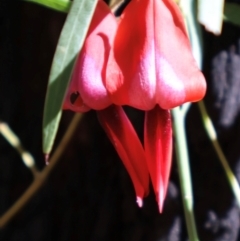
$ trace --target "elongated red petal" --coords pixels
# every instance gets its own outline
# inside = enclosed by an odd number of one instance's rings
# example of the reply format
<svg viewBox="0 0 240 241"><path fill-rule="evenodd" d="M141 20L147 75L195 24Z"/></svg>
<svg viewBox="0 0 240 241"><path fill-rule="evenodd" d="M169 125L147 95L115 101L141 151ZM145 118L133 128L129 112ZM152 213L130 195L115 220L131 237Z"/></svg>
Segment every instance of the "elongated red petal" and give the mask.
<svg viewBox="0 0 240 241"><path fill-rule="evenodd" d="M190 101L197 101L204 97L206 89L206 83L202 74L199 70L192 55L189 40L187 36L182 16L178 7L173 0L132 0L124 11L121 17L115 39L112 52L110 53L109 64L107 70L106 86L111 96L113 103L120 105L126 104L144 110L151 110L157 102L162 109L169 109Z"/></svg>
<svg viewBox="0 0 240 241"><path fill-rule="evenodd" d="M138 204L141 208L143 197L147 195L149 191L149 176L145 156L144 150L134 129L131 123L122 108L122 107L111 105L111 106L103 110L97 112L99 120L101 124L115 148L122 161L126 168L132 180L135 190Z"/></svg>
<svg viewBox="0 0 240 241"><path fill-rule="evenodd" d="M170 111L161 109L157 104L153 110L147 111L145 115L144 138L144 145L147 163L150 175L159 206L159 211L161 212L163 207L163 203L167 192L168 183L170 170L172 157L172 129Z"/></svg>
<svg viewBox="0 0 240 241"><path fill-rule="evenodd" d="M65 100L64 107L77 111L84 111L86 106L97 110L105 108L111 104L107 91L103 83L103 78L105 78L106 66L109 54L117 27L117 21L107 5L101 0L99 0L94 13L84 44L76 62L68 92ZM71 96L78 95L75 101L71 101Z"/></svg>

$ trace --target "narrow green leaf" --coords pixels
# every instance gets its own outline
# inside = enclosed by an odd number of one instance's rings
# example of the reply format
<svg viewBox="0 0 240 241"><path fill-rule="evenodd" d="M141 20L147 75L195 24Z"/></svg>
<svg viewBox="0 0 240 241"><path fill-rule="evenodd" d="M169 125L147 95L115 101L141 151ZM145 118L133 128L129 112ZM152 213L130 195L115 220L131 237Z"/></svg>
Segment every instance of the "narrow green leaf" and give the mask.
<svg viewBox="0 0 240 241"><path fill-rule="evenodd" d="M224 20L230 22L239 26L240 26L240 4L231 3L227 3L225 4L224 15Z"/></svg>
<svg viewBox="0 0 240 241"><path fill-rule="evenodd" d="M49 8L57 11L68 13L71 6L72 2L68 0L24 0L26 1L35 3Z"/></svg>
<svg viewBox="0 0 240 241"><path fill-rule="evenodd" d="M61 110L64 97L75 61L78 54L83 44L97 1L98 0L74 0L71 7L64 26L62 31L60 37L55 54L49 78L48 86L45 103L43 123L43 152L46 154L50 153L53 145L59 124L61 116L62 111Z"/></svg>

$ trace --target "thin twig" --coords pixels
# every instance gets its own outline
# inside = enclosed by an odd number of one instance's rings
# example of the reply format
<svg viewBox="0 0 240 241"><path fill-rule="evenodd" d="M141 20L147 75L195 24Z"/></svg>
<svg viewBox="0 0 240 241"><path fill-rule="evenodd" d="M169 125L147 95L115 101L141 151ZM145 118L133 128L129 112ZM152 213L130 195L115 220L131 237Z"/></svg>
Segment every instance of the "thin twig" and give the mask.
<svg viewBox="0 0 240 241"><path fill-rule="evenodd" d="M217 138L217 134L215 130L214 126L208 114L205 106L203 101L199 101L198 104L201 114L204 127L208 135L208 136L212 143L216 153L222 165L231 188L234 195L238 203L238 204L240 208L240 188L237 179L231 169L219 143Z"/></svg>
<svg viewBox="0 0 240 241"><path fill-rule="evenodd" d="M181 193L183 202L185 218L186 219L187 229L190 241L199 241L198 237L195 221L193 209L193 198L191 181L191 177L189 163L188 150L185 129L185 117L182 111L178 106L172 110L172 113L174 118L173 123L175 138L175 144L178 168L180 181Z"/></svg>
<svg viewBox="0 0 240 241"><path fill-rule="evenodd" d="M35 177L33 182L18 200L1 216L0 221L0 228L2 228L7 225L10 220L26 205L41 187L42 187L46 180L48 176L58 162L60 158L71 138L82 116L81 114L75 114L75 115L68 128L65 134L53 155L50 159L49 163L51 163L47 166Z"/></svg>
<svg viewBox="0 0 240 241"><path fill-rule="evenodd" d="M187 229L190 241L199 241L197 233L193 209L193 199L191 181L189 162L188 154L188 150L185 129L185 118L190 105L186 107L178 108L173 109L174 122L174 130L176 141L176 146L177 160L179 171L180 180L185 217L187 225ZM189 36L191 43L193 55L200 69L202 65L202 37L200 27L197 21L196 16L196 0L181 0L179 4L185 17L187 27Z"/></svg>
<svg viewBox="0 0 240 241"><path fill-rule="evenodd" d="M27 151L25 149L21 143L20 139L17 136L10 128L6 123L2 122L0 122L0 133L17 152L18 152L22 159L24 164L25 164L32 173L35 178L38 175L39 171L35 163L35 161L32 155Z"/></svg>

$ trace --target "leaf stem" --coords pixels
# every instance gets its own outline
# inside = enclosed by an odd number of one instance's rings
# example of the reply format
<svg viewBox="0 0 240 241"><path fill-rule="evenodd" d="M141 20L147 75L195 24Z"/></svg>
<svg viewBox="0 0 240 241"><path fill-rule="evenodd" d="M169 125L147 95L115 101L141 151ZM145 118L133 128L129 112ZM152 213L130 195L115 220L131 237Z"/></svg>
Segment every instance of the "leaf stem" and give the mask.
<svg viewBox="0 0 240 241"><path fill-rule="evenodd" d="M187 229L190 241L197 241L199 240L196 227L193 209L193 198L191 182L191 176L190 172L188 152L187 145L185 129L185 116L180 108L181 107L177 107L172 110L173 117L174 119L173 123L175 138L175 146L177 158L177 162L179 173L181 191L184 209L185 219L186 219Z"/></svg>
<svg viewBox="0 0 240 241"><path fill-rule="evenodd" d="M18 137L11 129L6 123L0 121L0 133L17 152L18 152L27 168L31 171L34 177L38 175L39 171L35 163L35 161L32 155L27 151L25 149L21 143L20 139Z"/></svg>
<svg viewBox="0 0 240 241"><path fill-rule="evenodd" d="M61 156L75 131L78 124L81 119L82 115L80 114L75 114L75 115L68 128L65 134L53 155L50 159L49 164L49 165L44 168L43 171L39 172L35 177L33 182L32 183L19 199L0 217L0 228L2 228L7 225L10 220L26 205L37 192L43 185L47 179L50 173L53 169L60 159Z"/></svg>
<svg viewBox="0 0 240 241"><path fill-rule="evenodd" d="M227 159L224 154L219 143L217 139L217 135L212 122L208 114L205 106L203 101L199 101L198 104L200 110L203 123L205 129L207 133L209 138L211 141L219 159L222 165L231 188L233 193L234 194L240 208L240 188L237 180L228 163Z"/></svg>

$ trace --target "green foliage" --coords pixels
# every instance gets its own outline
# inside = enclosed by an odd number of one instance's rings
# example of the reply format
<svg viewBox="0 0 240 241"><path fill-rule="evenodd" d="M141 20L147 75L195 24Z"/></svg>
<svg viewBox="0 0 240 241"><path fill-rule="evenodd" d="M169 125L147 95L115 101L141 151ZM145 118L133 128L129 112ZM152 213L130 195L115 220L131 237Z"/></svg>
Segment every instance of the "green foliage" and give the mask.
<svg viewBox="0 0 240 241"><path fill-rule="evenodd" d="M36 3L57 11L68 13L70 9L72 2L68 0L24 0L26 1Z"/></svg>

